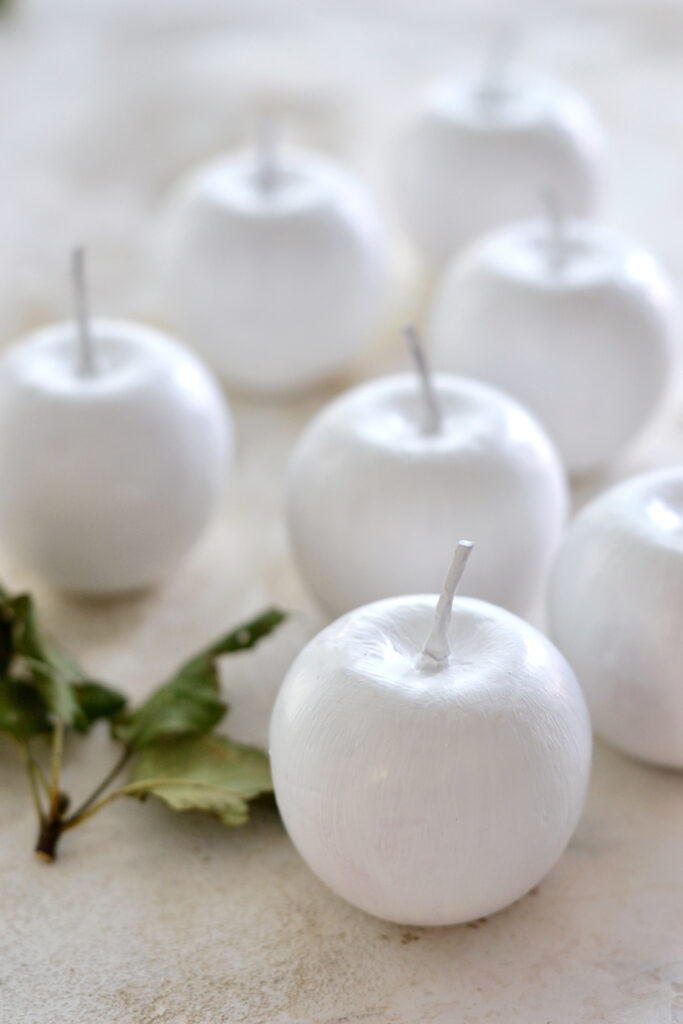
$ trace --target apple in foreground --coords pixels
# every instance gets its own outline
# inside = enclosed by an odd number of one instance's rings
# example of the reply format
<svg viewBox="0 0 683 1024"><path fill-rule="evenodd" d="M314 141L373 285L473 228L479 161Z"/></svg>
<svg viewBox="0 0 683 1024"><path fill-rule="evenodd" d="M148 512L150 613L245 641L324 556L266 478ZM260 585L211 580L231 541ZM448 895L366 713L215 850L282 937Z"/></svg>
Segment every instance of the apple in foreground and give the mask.
<svg viewBox="0 0 683 1024"><path fill-rule="evenodd" d="M275 794L288 834L311 869L335 892L360 909L390 921L418 925L451 925L496 912L530 891L557 861L572 834L584 802L591 760L591 729L584 699L569 664L543 635L507 611L475 599L452 598L471 544L460 543L441 595L406 596L383 600L351 612L324 629L300 653L285 679L275 704L269 732Z"/></svg>

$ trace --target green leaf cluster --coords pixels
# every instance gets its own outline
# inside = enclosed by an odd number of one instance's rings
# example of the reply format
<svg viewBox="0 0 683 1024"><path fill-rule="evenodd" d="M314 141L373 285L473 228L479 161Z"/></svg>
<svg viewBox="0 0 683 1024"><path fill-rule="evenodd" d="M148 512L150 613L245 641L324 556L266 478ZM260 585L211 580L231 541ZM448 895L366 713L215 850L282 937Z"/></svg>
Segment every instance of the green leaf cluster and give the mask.
<svg viewBox="0 0 683 1024"><path fill-rule="evenodd" d="M23 743L36 735L49 732L57 719L79 732L85 732L99 718L113 718L123 711L127 700L123 694L89 677L77 663L63 651L43 632L38 623L33 598L26 593L11 597L0 588L0 732L8 733Z"/></svg>
<svg viewBox="0 0 683 1024"><path fill-rule="evenodd" d="M276 609L269 609L254 619L229 632L182 664L169 681L160 686L136 711L122 715L114 725L114 735L130 749L139 751L157 742L193 734L203 734L214 728L227 712L227 706L220 700L217 660L220 656L250 649L284 620L284 614Z"/></svg>
<svg viewBox="0 0 683 1024"><path fill-rule="evenodd" d="M227 737L210 735L228 708L220 699L217 660L221 656L247 650L275 629L285 618L278 609L269 609L254 619L229 632L187 661L136 710L122 715L113 725L114 736L136 755L128 784L122 789L126 794L143 798L152 794L176 810L200 810L215 814L225 825L242 825L248 818L248 800L273 791L268 759L264 752L232 742Z"/></svg>
<svg viewBox="0 0 683 1024"><path fill-rule="evenodd" d="M117 766L71 816L40 811L42 827L58 835L79 823L115 796L157 797L175 810L198 810L215 814L225 825L241 825L247 820L249 801L272 790L268 758L264 753L212 733L228 709L220 697L217 658L251 648L284 620L284 613L272 608L219 638L185 662L137 708L129 707L125 695L91 677L39 627L33 597L25 593L12 596L0 588L0 731L23 746L34 768L39 768L27 744L35 737L55 732L55 725L83 734L98 720L109 720L113 739L122 748ZM124 763L132 763L128 783L99 800ZM62 804L53 793L52 808ZM61 757L61 740L56 744Z"/></svg>

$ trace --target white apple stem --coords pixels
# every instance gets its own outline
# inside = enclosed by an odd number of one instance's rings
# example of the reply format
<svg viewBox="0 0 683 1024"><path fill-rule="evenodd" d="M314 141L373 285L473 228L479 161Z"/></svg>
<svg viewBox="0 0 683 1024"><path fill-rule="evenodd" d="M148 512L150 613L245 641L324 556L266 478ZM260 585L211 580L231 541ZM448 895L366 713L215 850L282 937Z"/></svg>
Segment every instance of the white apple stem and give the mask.
<svg viewBox="0 0 683 1024"><path fill-rule="evenodd" d="M262 115L258 121L256 131L257 179L260 188L265 192L271 192L277 184L279 173L279 162L278 158L281 123L280 117L274 113Z"/></svg>
<svg viewBox="0 0 683 1024"><path fill-rule="evenodd" d="M85 270L85 250L80 246L73 249L71 263L73 300L78 331L77 336L77 373L82 376L92 376L95 372L95 356L90 321L88 298Z"/></svg>
<svg viewBox="0 0 683 1024"><path fill-rule="evenodd" d="M512 59L519 46L520 40L520 31L518 27L510 25L497 32L493 37L488 46L480 85L478 91L479 98L487 104L498 103L505 94Z"/></svg>
<svg viewBox="0 0 683 1024"><path fill-rule="evenodd" d="M421 386L425 412L424 434L431 435L440 433L442 425L442 417L434 386L433 378L428 365L423 345L417 329L412 325L406 325L403 329L403 334L415 366Z"/></svg>
<svg viewBox="0 0 683 1024"><path fill-rule="evenodd" d="M541 196L547 223L549 244L548 251L551 265L553 270L560 271L565 264L568 253L568 243L566 227L566 220L561 200L556 191L550 188L544 188Z"/></svg>
<svg viewBox="0 0 683 1024"><path fill-rule="evenodd" d="M440 666L447 665L451 651L448 633L454 597L473 547L473 543L462 539L457 546L440 595L437 603L432 627L421 653L423 663Z"/></svg>

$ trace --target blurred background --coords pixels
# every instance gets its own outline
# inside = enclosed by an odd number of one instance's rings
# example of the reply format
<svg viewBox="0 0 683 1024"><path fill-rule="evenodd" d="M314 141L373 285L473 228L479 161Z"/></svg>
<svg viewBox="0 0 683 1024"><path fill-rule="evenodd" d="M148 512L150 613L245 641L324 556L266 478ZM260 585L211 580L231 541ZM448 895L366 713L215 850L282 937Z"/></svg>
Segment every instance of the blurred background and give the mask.
<svg viewBox="0 0 683 1024"><path fill-rule="evenodd" d="M247 139L263 111L282 110L286 139L329 152L367 179L390 226L395 265L394 312L379 350L354 379L407 360L396 327L403 316L420 316L421 269L400 229L389 186L393 141L421 85L467 63L484 65L494 37L511 27L521 32L515 60L561 78L585 95L605 128L609 149L602 217L652 250L680 288L683 283L683 4L677 0L594 0L536 3L505 0L0 0L0 347L30 328L72 314L67 258L74 243L87 245L93 312L168 324L158 285L161 225L169 193L177 179L198 163ZM680 834L680 779L643 770L601 747L593 797L583 831L548 901L532 899L487 925L427 936L407 932L386 943L385 928L332 902L310 883L278 827L221 846L204 856L210 826L189 826L179 841L179 827L158 817L143 854L119 842L139 808L127 805L102 818L100 855L61 866L39 907L14 809L6 813L4 885L13 899L6 916L26 925L4 960L8 995L32 1010L0 1016L8 1021L187 1020L310 1021L318 1010L329 1023L350 1012L359 1020L478 1020L683 1022L680 977L680 849L672 839ZM273 601L297 611L281 642L229 667L230 733L238 740L262 742L269 706L292 657L321 623L293 566L282 515L283 476L295 439L330 390L289 406L234 400L240 454L223 513L180 571L157 592L107 604L70 602L22 571L2 552L2 577L13 587L31 587L47 627L97 675L140 695L190 652L246 613ZM577 504L618 476L681 460L683 429L680 400L675 428L661 431L573 497ZM101 763L111 762L102 733ZM26 972L40 951L40 970Z"/></svg>
<svg viewBox="0 0 683 1024"><path fill-rule="evenodd" d="M90 247L93 306L97 311L164 322L164 312L155 293L159 218L170 187L193 164L247 138L259 113L275 106L286 114L285 137L336 154L367 176L394 229L396 259L408 281L410 253L396 224L387 182L395 129L424 81L463 64L484 61L494 35L510 25L521 31L517 60L566 79L586 95L606 128L610 146L604 217L651 247L678 281L683 275L683 238L676 213L683 208L683 179L679 167L683 121L683 6L677 2L602 0L581 3L525 4L501 0L249 0L3 0L0 27L0 345L23 330L70 311L66 252L77 241Z"/></svg>

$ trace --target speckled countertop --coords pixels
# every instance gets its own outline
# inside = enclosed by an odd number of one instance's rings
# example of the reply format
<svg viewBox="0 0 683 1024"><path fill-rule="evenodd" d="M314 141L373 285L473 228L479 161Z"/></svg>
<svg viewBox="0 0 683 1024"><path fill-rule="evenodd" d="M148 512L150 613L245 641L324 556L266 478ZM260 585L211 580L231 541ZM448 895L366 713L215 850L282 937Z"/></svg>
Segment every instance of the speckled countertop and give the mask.
<svg viewBox="0 0 683 1024"><path fill-rule="evenodd" d="M120 801L64 841L60 861L50 869L32 859L33 817L12 752L0 747L0 1019L3 1024L397 1024L580 1024L680 1024L683 1020L683 778L641 766L598 744L588 806L567 854L533 894L490 920L458 928L426 930L385 925L352 909L323 888L302 864L273 813L259 809L250 828L231 832L200 816L175 816L159 805ZM167 187L184 168L241 137L251 115L275 96L291 111L291 134L343 156L368 175L390 215L383 162L394 125L418 82L482 50L487 33L517 4L436 0L307 0L15 0L15 14L0 24L0 341L67 311L65 253L76 238L91 245L94 304L103 311L164 322L154 283L155 226ZM289 625L252 657L227 661L223 683L234 708L226 726L238 737L262 742L268 707L287 662L318 623L293 570L280 517L283 466L297 432L326 395L288 404L235 403L240 459L223 515L181 571L159 591L129 600L89 604L63 600L23 576L6 553L0 556L0 575L13 585L33 586L46 624L96 672L140 695L183 655L244 615L273 600L298 610ZM586 3L525 5L524 58L571 79L591 97L610 132L612 151L606 217L654 247L679 283L683 280L683 72L683 6L655 1ZM424 289L397 234L396 302L391 321L356 378L402 362L392 328L407 309L418 313ZM611 476L682 458L683 423L676 409ZM110 764L111 752L103 729L78 754L93 772ZM577 503L608 481L603 477L576 490ZM71 751L67 776L83 779L83 767Z"/></svg>

